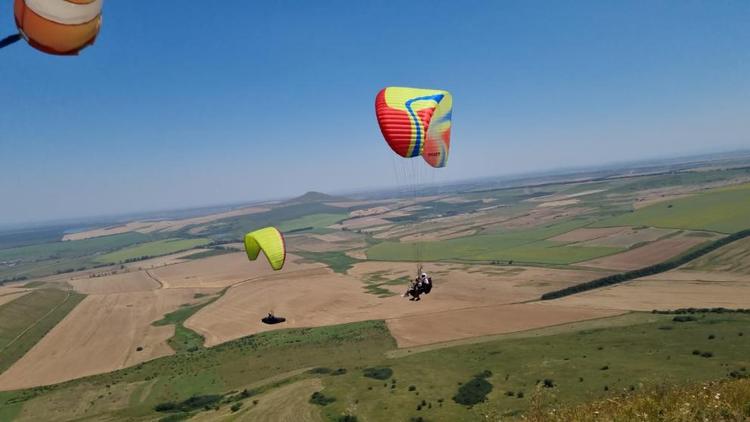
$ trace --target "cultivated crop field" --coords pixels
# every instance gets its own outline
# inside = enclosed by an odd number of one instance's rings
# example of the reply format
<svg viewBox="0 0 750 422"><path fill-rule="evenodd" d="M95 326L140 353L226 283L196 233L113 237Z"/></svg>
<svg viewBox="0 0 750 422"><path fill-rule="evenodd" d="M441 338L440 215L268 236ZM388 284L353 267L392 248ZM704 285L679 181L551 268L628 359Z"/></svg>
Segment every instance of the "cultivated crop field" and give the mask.
<svg viewBox="0 0 750 422"><path fill-rule="evenodd" d="M126 248L97 257L96 260L101 263L119 263L144 257L150 257L166 255L203 246L210 243L210 239L202 238L194 239L168 239L150 242L131 247Z"/></svg>
<svg viewBox="0 0 750 422"><path fill-rule="evenodd" d="M664 202L639 209L631 213L598 222L594 226L598 227L617 226L650 226L664 228L706 230L724 233L733 233L750 227L750 219L747 218L750 213L750 183L729 188L718 189L684 198Z"/></svg>

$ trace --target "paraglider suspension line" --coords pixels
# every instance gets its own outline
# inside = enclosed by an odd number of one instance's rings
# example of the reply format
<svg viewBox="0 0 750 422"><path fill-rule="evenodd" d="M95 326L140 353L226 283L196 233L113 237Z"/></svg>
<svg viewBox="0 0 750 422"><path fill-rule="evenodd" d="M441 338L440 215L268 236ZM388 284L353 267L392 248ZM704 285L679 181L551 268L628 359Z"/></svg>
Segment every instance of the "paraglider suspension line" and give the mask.
<svg viewBox="0 0 750 422"><path fill-rule="evenodd" d="M14 34L6 37L1 40L0 41L0 49L10 45L20 40L22 37L20 33L16 34Z"/></svg>

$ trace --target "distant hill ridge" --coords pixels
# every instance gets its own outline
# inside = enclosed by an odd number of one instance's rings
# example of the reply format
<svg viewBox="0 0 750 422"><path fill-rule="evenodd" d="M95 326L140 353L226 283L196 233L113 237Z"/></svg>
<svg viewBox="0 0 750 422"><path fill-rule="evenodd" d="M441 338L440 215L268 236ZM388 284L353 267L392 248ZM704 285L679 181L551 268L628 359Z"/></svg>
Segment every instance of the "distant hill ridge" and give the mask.
<svg viewBox="0 0 750 422"><path fill-rule="evenodd" d="M312 203L329 202L336 202L351 201L351 199L344 197L334 196L319 192L314 191L310 191L302 195L283 202L283 204L289 205L294 204Z"/></svg>

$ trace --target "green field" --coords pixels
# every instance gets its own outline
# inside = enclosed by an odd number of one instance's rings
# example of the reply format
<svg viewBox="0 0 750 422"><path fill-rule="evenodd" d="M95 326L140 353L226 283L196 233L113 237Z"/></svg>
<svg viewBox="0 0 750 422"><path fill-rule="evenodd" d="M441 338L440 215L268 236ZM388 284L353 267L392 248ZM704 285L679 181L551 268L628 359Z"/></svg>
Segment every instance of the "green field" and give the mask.
<svg viewBox="0 0 750 422"><path fill-rule="evenodd" d="M26 416L55 414L64 420L76 412L76 418L157 418L154 406L165 401L182 401L193 395L224 394L246 388L253 389L251 399L244 400L243 410L252 406L252 399L264 400L263 391L303 378L320 377L324 384L324 394L337 400L321 408L323 415L330 420L350 411L363 420L406 420L420 416L428 420L464 420L477 418L480 412L490 410L501 415L517 415L528 407L536 390L540 390L545 404L574 404L601 397L616 397L621 391L669 383L680 384L727 377L729 372L750 365L750 314L697 314L692 322L672 322L673 315L635 314L601 321L598 329L585 324L562 331L540 330L540 336L510 336L484 342L404 354L388 359L384 353L396 347L382 322L367 322L312 329L281 330L248 337L208 349L162 358L127 369L55 386L0 394L0 415L23 411ZM460 385L482 371L490 371L486 379L492 386L488 402L473 407L457 404L452 399ZM379 380L363 376L363 368L390 368L392 376ZM91 397L86 409L75 409L67 404L80 396ZM544 388L539 384L547 378L555 388ZM298 371L304 368L328 368L305 373ZM623 326L618 321L623 318L631 325ZM696 355L694 351L712 355L708 357ZM120 409L110 403L122 403Z"/></svg>
<svg viewBox="0 0 750 422"><path fill-rule="evenodd" d="M96 264L92 257L96 254L106 253L136 244L153 240L153 236L134 232L81 240L47 243L0 250L0 261L13 261L16 265L9 267L0 265L0 279L17 276L38 277L64 271L70 271L86 267L90 267Z"/></svg>
<svg viewBox="0 0 750 422"><path fill-rule="evenodd" d="M343 252L334 251L328 252L312 252L300 251L295 253L306 259L313 261L322 263L326 265L335 272L344 274L355 264L361 261L347 255Z"/></svg>
<svg viewBox="0 0 750 422"><path fill-rule="evenodd" d="M0 261L19 259L42 258L55 258L78 257L90 255L98 252L118 249L141 242L147 241L152 239L149 235L133 232L81 240L48 243L44 243L36 245L0 250Z"/></svg>
<svg viewBox="0 0 750 422"><path fill-rule="evenodd" d="M74 292L52 289L42 289L33 291L10 302L0 306L0 372L4 371L19 359L74 308L85 296Z"/></svg>
<svg viewBox="0 0 750 422"><path fill-rule="evenodd" d="M205 338L196 332L185 327L184 322L201 309L221 297L225 291L222 292L211 298L200 303L188 306L183 306L176 310L164 316L161 320L155 321L152 325L157 326L174 325L175 328L174 335L166 341L176 353L180 353L193 352L204 347Z"/></svg>
<svg viewBox="0 0 750 422"><path fill-rule="evenodd" d="M96 261L102 263L118 263L143 257L151 257L165 255L182 251L209 244L212 240L205 238L198 238L196 239L168 239L149 242L123 249L97 257Z"/></svg>
<svg viewBox="0 0 750 422"><path fill-rule="evenodd" d="M483 234L441 241L425 242L383 242L370 247L367 251L368 258L376 260L403 261L421 260L428 261L457 260L468 261L512 261L520 263L555 264L569 264L616 253L625 250L621 248L569 246L564 243L545 240L590 223L590 221L582 219L565 222L528 230L506 231L488 234Z"/></svg>
<svg viewBox="0 0 750 422"><path fill-rule="evenodd" d="M318 213L302 217L284 221L279 223L277 227L281 232L297 231L308 228L313 229L320 229L337 223L347 218L349 214L345 213Z"/></svg>
<svg viewBox="0 0 750 422"><path fill-rule="evenodd" d="M592 227L629 226L651 226L655 227L714 231L724 233L731 233L750 228L750 183L730 188L718 189L697 195L656 204L636 210L632 212L595 223Z"/></svg>

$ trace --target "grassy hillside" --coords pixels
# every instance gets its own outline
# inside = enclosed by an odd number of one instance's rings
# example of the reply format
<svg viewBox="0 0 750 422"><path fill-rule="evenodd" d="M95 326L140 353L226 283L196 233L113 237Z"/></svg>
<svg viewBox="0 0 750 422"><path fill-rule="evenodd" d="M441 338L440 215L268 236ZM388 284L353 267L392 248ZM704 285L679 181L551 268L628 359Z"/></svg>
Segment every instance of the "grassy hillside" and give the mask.
<svg viewBox="0 0 750 422"><path fill-rule="evenodd" d="M539 331L522 336L510 335L481 343L406 353L388 359L384 353L396 347L382 322L368 322L313 329L282 330L243 338L213 348L162 358L124 370L50 387L0 394L0 412L12 413L30 419L54 413L62 418L105 417L144 419L158 417L153 407L164 402L180 403L194 395L220 395L219 408L229 408L229 399L246 388L249 396L237 398L245 409L254 407L253 400L264 400L264 393L300 379L320 378L324 397L320 410L328 420L350 412L363 420L408 420L422 416L426 420L473 420L485 413L509 416L522 414L535 406L570 406L597 399L618 397L621 391L639 391L668 382L676 385L725 378L750 366L749 314L694 314L695 321L673 322L674 315L639 314L605 320L596 328ZM456 403L454 397L479 399L475 406ZM67 404L84 396L90 405L75 407ZM534 403L536 390L544 392L543 403ZM490 385L489 391L474 387L482 385L477 378ZM630 326L620 326L618 318L626 318ZM189 412L203 412L202 407Z"/></svg>
<svg viewBox="0 0 750 422"><path fill-rule="evenodd" d="M0 306L0 372L4 371L19 359L74 308L86 296L70 291L65 291L53 289L35 290L6 304Z"/></svg>
<svg viewBox="0 0 750 422"><path fill-rule="evenodd" d="M628 392L619 397L606 399L571 407L563 407L552 410L541 408L532 409L526 416L526 420L532 422L603 421L630 421L634 420L663 421L737 421L750 420L750 379L743 378L729 381L703 383L684 386L665 386L658 388L652 388L642 392ZM543 401L543 395L538 393L539 401ZM748 375L737 374L744 377Z"/></svg>
<svg viewBox="0 0 750 422"><path fill-rule="evenodd" d="M427 420L462 420L479 418L482 410L505 416L518 415L529 409L534 391L541 389L548 393L544 405L579 403L603 397L611 397L624 390L636 390L666 382L681 383L724 378L733 370L750 366L750 339L745 335L750 317L746 315L709 315L692 322L681 323L672 321L673 316L655 318L651 321L625 327L586 330L542 337L533 337L446 348L380 362L378 366L386 366L394 372L388 380L377 380L363 376L362 371L353 371L343 376L324 378L325 394L338 400L325 409L328 416L336 416L353 407L364 420L407 420L421 416ZM485 402L478 409L456 403L453 398L462 386L484 371L492 373L484 379L493 386ZM713 355L709 358L694 354L695 350ZM549 389L543 385L549 380Z"/></svg>
<svg viewBox="0 0 750 422"><path fill-rule="evenodd" d="M162 358L108 374L95 376L54 386L0 394L0 414L19 415L30 420L43 420L52 413L62 419L91 418L102 419L104 414L119 418L153 419L159 415L153 408L160 403L185 400L194 395L222 394L247 388L259 390L267 383L273 385L313 367L354 368L365 362L382 359L385 351L396 347L383 322L364 322L313 329L298 329L270 332L237 340L212 348ZM74 402L86 401L88 406L69 406Z"/></svg>

